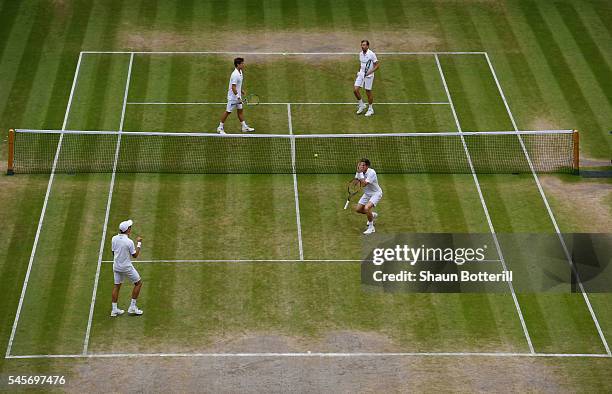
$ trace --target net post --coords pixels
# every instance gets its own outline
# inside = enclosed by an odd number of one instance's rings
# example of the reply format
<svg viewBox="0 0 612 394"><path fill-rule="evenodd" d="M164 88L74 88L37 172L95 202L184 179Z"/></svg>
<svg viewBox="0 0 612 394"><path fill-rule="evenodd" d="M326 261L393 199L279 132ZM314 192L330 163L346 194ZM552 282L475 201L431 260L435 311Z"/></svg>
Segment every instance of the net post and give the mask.
<svg viewBox="0 0 612 394"><path fill-rule="evenodd" d="M7 175L14 175L14 150L15 130L13 129L9 129L8 136L8 158Z"/></svg>
<svg viewBox="0 0 612 394"><path fill-rule="evenodd" d="M572 136L573 144L573 163L572 165L573 173L578 174L579 172L579 134L578 130L573 130Z"/></svg>

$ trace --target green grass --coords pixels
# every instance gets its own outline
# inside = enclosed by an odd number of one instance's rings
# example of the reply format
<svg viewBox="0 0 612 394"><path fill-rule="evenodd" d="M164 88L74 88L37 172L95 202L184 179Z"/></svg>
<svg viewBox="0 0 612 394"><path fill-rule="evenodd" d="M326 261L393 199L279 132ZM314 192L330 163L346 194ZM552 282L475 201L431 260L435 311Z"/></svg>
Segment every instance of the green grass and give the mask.
<svg viewBox="0 0 612 394"><path fill-rule="evenodd" d="M225 50L235 48L266 51L268 44L286 51L333 51L332 46L353 48L363 36L372 37L374 50L488 51L520 129L580 129L582 156L609 161L612 141L607 132L612 121L610 5L602 1L476 3L387 1L364 5L368 19L347 3L276 1L271 3L245 2L68 2L0 1L0 115L0 128L61 128L80 50ZM146 352L240 351L240 338L277 336L292 344L292 351L349 351L341 345L330 344L329 337L344 332L375 336L371 351L529 351L510 294L409 294L380 292L360 286L359 263L137 263L145 284L139 303L146 313L141 319L109 319L111 264L102 262L88 351L95 353ZM142 260L212 259L300 259L292 175L211 175L117 174L105 240L101 240L111 174L55 176L11 354L79 354L82 350L101 241L104 261L112 260L108 245L118 223L129 216L135 220L135 232L145 237ZM384 193L379 232L489 232L489 227L470 174L380 175ZM356 62L352 56L251 56L247 56L245 89L259 94L265 103L351 102ZM46 175L0 177L1 218L0 269L4 299L0 306L0 349L6 350L49 179ZM224 102L232 55L135 55L128 102ZM297 175L304 258L309 259L360 259L364 218L342 209L346 175ZM375 105L376 115L370 119L356 116L351 105L291 105L293 133L454 132L456 126L449 105ZM603 353L603 348L581 294L519 294L519 300L536 352ZM69 129L118 130L130 55L86 54L83 58L67 125ZM463 131L510 130L512 125L483 55L443 56L439 57ZM494 229L503 233L552 233L554 229L532 176L528 175L478 175ZM575 176L546 175L542 183L562 231L608 232L612 208L607 180L585 180ZM433 56L380 55L382 65L375 82L376 102L447 102ZM125 131L212 131L223 109L222 105L165 106L127 105ZM610 360L543 360L566 375L569 390L610 390ZM287 106L280 104L246 108L247 120L262 133L289 133ZM0 360L0 374L24 370L42 372L85 365L83 360ZM590 296L606 339L612 341L612 299L605 293ZM248 26L254 42L227 42L239 26ZM310 42L307 37L318 34L351 38L350 42ZM239 132L234 114L225 126L229 132ZM0 169L5 170L6 142L2 139ZM128 285L121 293L121 306L129 301ZM395 37L407 27L405 41Z"/></svg>

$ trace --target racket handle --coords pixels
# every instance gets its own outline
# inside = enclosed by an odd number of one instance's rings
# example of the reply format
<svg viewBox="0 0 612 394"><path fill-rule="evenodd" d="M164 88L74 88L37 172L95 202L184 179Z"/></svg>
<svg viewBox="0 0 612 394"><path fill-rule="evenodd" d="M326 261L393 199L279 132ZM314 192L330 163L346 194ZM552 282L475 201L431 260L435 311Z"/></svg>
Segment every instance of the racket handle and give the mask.
<svg viewBox="0 0 612 394"><path fill-rule="evenodd" d="M347 209L349 204L349 200L347 200L344 206L344 210L346 210Z"/></svg>

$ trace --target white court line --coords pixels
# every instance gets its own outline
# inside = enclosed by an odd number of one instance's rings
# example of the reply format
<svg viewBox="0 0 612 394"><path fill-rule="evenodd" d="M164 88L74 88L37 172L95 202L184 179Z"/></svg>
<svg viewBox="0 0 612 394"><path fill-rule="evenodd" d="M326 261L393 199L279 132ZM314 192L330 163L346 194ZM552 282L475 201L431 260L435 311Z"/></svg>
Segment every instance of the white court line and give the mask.
<svg viewBox="0 0 612 394"><path fill-rule="evenodd" d="M188 106L193 105L227 105L227 102L128 102L127 105L184 105ZM355 102L261 102L257 105L322 105L355 105ZM376 105L451 105L447 102L377 102Z"/></svg>
<svg viewBox="0 0 612 394"><path fill-rule="evenodd" d="M529 353L507 352L264 352L258 353L246 352L244 353L101 353L79 354L40 354L7 356L6 359L40 359L63 358L79 359L104 358L143 358L147 357L166 358L238 358L242 357L247 358L281 357L286 358L294 357L299 358L313 357L318 358L330 358L403 357L504 357L515 358L519 357L552 358L611 358L609 354L587 353Z"/></svg>
<svg viewBox="0 0 612 394"><path fill-rule="evenodd" d="M127 99L129 90L134 54L131 54L128 68L127 79L125 87L122 110L117 141L112 173L108 196L101 240L100 245L96 272L87 326L84 341L82 354L86 355L88 351L88 347L94 310L101 267L101 263L103 254L110 211L116 175L116 171L120 149L121 139L124 123Z"/></svg>
<svg viewBox="0 0 612 394"><path fill-rule="evenodd" d="M55 171L59 157L64 135L60 134L48 183L34 241L26 273L24 280L20 297L14 321L8 343L6 353L6 357L10 356L11 351L23 304L31 271L33 264L42 227L55 174ZM74 94L76 87L82 59L82 54L80 54L78 60L74 76L62 126L62 130L66 129Z"/></svg>
<svg viewBox="0 0 612 394"><path fill-rule="evenodd" d="M531 172L555 230L558 236L568 263L576 277L579 287L597 330L599 336L607 354L612 355L611 351L589 299L573 261L556 220L543 189L525 145L521 136L517 134L521 147L529 165ZM487 53L484 54L491 72L494 78L495 82L513 126L515 130L519 130L506 98L489 57Z"/></svg>
<svg viewBox="0 0 612 394"><path fill-rule="evenodd" d="M503 267L504 271L508 271L498 239L480 186L464 136L460 124L447 84L438 56L435 55L436 62L448 99L451 104L451 107L458 131L461 133L461 139L477 190L491 233ZM535 353L533 345L516 295L514 289L512 282L509 279L507 282L520 320L523 331L531 354Z"/></svg>
<svg viewBox="0 0 612 394"><path fill-rule="evenodd" d="M295 154L295 138L290 138L291 150L291 157L293 173L294 197L295 203L296 217L296 221L298 237L298 244L300 261L304 259L303 248L302 236L301 223L301 218L299 206L298 185L297 180L297 176L295 168L296 159ZM292 116L291 111L291 104L287 103L287 108L289 135L293 136Z"/></svg>
<svg viewBox="0 0 612 394"><path fill-rule="evenodd" d="M303 262L320 262L324 263L337 262L360 262L363 260L355 259L191 259L193 260L183 259L172 260L168 259L163 259L159 260L138 260L138 263L242 263L265 262L280 263ZM101 263L112 263L112 260L105 260Z"/></svg>
<svg viewBox="0 0 612 394"><path fill-rule="evenodd" d="M183 259L170 260L168 259L162 259L158 260L139 260L138 263L242 263L265 262L280 263L303 262L331 263L342 262L362 262L365 260L355 259L281 259L198 259L189 260ZM498 263L502 260L493 259L488 260L476 261L471 263ZM102 263L113 263L113 260L103 260ZM438 261L421 261L419 262L436 262Z"/></svg>
<svg viewBox="0 0 612 394"><path fill-rule="evenodd" d="M236 54L247 55L330 55L350 55L357 56L359 52L358 50L351 52L261 52L227 51L133 51L81 51L81 54L127 54L162 55L182 54L187 55L232 55ZM486 52L478 51L466 51L444 52L414 52L394 51L386 52L382 51L380 52L375 52L379 55L482 55Z"/></svg>

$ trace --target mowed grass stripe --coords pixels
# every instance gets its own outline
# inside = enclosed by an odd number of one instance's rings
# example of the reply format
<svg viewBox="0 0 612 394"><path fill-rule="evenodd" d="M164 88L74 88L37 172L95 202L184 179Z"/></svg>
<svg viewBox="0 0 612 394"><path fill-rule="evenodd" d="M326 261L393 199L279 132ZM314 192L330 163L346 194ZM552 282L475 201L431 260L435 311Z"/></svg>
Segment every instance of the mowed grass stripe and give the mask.
<svg viewBox="0 0 612 394"><path fill-rule="evenodd" d="M480 55L466 55L464 56L441 56L440 61L457 114L463 131L488 131L513 130L512 124L504 106L501 96L496 86L484 56Z"/></svg>
<svg viewBox="0 0 612 394"><path fill-rule="evenodd" d="M24 276L35 234L33 230L37 226L42 206L42 198L45 192L48 180L44 175L26 175L17 182L15 178L5 177L0 178L0 189L9 192L12 197L5 200L3 208L0 212L0 221L3 225L3 236L0 240L0 274L3 279L3 291L6 295L5 302L0 304L0 346L5 350L9 338L17 307L18 299L16 295L20 294Z"/></svg>
<svg viewBox="0 0 612 394"><path fill-rule="evenodd" d="M59 56L60 62L55 73L55 80L51 95L51 99L47 109L47 115L46 124L50 124L55 125L48 127L60 128L63 123L66 106L69 96L78 57L76 53L82 45L84 37L84 33L89 29L89 17L92 11L92 3L78 3L73 9L68 21L63 17L52 18L56 20L66 28L62 31L63 37L62 44L62 48ZM56 15L62 15L62 10L56 7ZM41 72L41 79L45 77L45 72ZM46 68L46 72L51 72L51 68ZM51 41L55 41L52 32ZM65 99L57 100L58 96ZM95 25L90 29L97 29ZM45 85L37 83L37 86Z"/></svg>
<svg viewBox="0 0 612 394"><path fill-rule="evenodd" d="M3 58L6 49L9 42L10 33L14 25L16 20L16 16L19 15L22 2L3 1L0 6L0 59Z"/></svg>
<svg viewBox="0 0 612 394"><path fill-rule="evenodd" d="M531 53L527 56L526 51L533 52L530 48L521 49L521 44L526 41L524 37L525 31L521 29L514 30L515 18L505 11L500 12L490 9L471 10L481 37L488 37L492 42L489 46L495 48L507 47L506 51L496 51L490 54L492 62L498 76L502 78L500 82L520 128L525 130L540 129L566 129L574 127L565 111L558 110L550 101L557 95L549 90L543 91L543 86L549 85L542 78L542 74L546 74L541 68L541 64Z"/></svg>
<svg viewBox="0 0 612 394"><path fill-rule="evenodd" d="M540 352L546 352L555 349L559 351L570 353L586 352L599 353L603 352L603 346L597 332L590 314L584 302L582 294L546 294L532 295L524 294L519 296L521 303L528 306L523 308L527 322L539 322L529 325L534 347ZM600 313L596 310L598 317Z"/></svg>
<svg viewBox="0 0 612 394"><path fill-rule="evenodd" d="M116 102L116 97L108 97L115 96L111 93L119 93L119 89L114 89L110 91L107 79L99 76L106 75L113 75L117 79L127 71L124 66L119 70L116 69L112 71L112 66L117 63L117 57L106 55L88 55L82 60L77 89L75 93L78 100L72 108L72 115L69 121L70 126L75 129L92 130L118 130L120 114L116 114L120 104L116 103L116 107L110 107L108 111L101 111L98 109L111 101ZM91 149L96 148L91 146L83 146L84 149Z"/></svg>
<svg viewBox="0 0 612 394"><path fill-rule="evenodd" d="M479 98L483 90L488 90L491 100L494 94L489 81L482 81L482 75L488 75L488 72L483 72L482 65L480 72L473 70L461 70L467 72L467 76L462 72L457 72L457 62L465 64L478 65L480 59L476 59L476 63L471 57L457 59L453 58L447 59L442 56L441 63L442 69L448 84L450 94L456 107L460 123L463 130L469 130L470 126L478 130L488 127L496 126L499 121L500 112L497 113L498 118L492 118L475 117L471 105L471 101L475 98ZM524 341L524 337L520 335L519 324L519 320L516 315L516 310L512 306L507 295L504 300L506 306L505 310L508 317L513 316L513 318L508 320L513 328L514 340L508 341L516 346L520 346ZM466 308L464 311L464 316L469 323L467 324L472 324L476 319L473 311ZM474 84L481 89L473 90L474 94L469 95L460 94L474 88ZM495 314L491 312L489 314L490 321L495 322ZM487 206L491 215L495 208L491 208L491 204L487 202ZM471 325L470 330L478 331L478 325ZM498 337L505 336L501 330L496 330ZM488 201L486 190L483 190L485 201ZM468 21L469 28L466 30L473 30L473 25ZM478 72L479 78L472 77ZM460 92L459 98L456 92ZM496 329L499 323L495 323ZM496 223L493 219L494 228ZM483 87L488 85L488 89ZM492 106L487 109L491 110ZM521 338L520 342L517 338Z"/></svg>
<svg viewBox="0 0 612 394"><path fill-rule="evenodd" d="M23 79L32 82L28 91L23 84L16 84L15 90L26 89L16 93L21 101L12 103L26 106L18 111L7 109L8 113L1 119L5 120L11 119L11 127L38 127L57 128L61 126L69 90L72 80L77 57L72 51L71 46L80 46L80 32L87 24L88 5L84 3L84 8L79 8L72 12L67 13L68 18L53 18L48 13L45 17L53 24L48 33L53 36L53 41L49 40L49 35L37 33L29 35L39 40L31 49L49 54L40 58L40 65L34 69L36 58L30 56L25 51L22 58L18 57L17 43L32 43L32 41L11 40L11 44L5 46L8 56L3 59L18 60L27 58L31 65L32 74ZM11 198L33 206L19 209L19 213L15 216L23 228L21 232L22 261L26 263L30 253L44 191L48 180L48 176L23 176L16 178L10 178L11 183L25 182L32 189L20 199L16 193ZM31 5L26 3L22 7L23 12L13 17L17 22L13 31L28 29L32 27L29 22L37 22L24 12L31 12ZM61 326L50 329L53 335L60 335L73 323L58 315L51 319ZM20 251L10 246L7 251L11 261L6 267L21 268L22 264L16 264L20 259ZM79 282L76 286L64 285L68 292L62 292L65 297L70 297L81 290ZM47 284L48 278L36 281L34 274L31 278L31 287ZM56 302L46 313L52 314L63 306ZM37 262L47 263L45 253L37 254ZM21 289L22 281L20 277L12 283ZM13 319L15 306L10 303L12 309L8 315ZM54 98L48 106L42 103L50 98ZM13 292L6 288L7 294L18 294L17 290ZM67 306L67 314L73 313L70 309L74 304ZM2 278L9 278L10 274L4 271ZM28 224L27 218L31 218L35 222ZM15 77L22 79L23 71ZM35 25L34 29L40 29L41 25ZM11 221L4 221L8 226ZM29 287L27 296L31 295ZM3 66L3 71L9 71ZM26 20L21 20L22 15ZM10 187L2 189L10 190ZM34 196L39 195L40 199Z"/></svg>
<svg viewBox="0 0 612 394"><path fill-rule="evenodd" d="M56 177L50 197L47 213L37 251L36 262L30 277L31 287L25 300L22 318L15 342L15 349L31 353L40 351L43 346L47 352L62 352L73 351L82 345L82 334L85 328L88 305L81 300L89 298L92 282L83 278L93 279L97 257L97 241L102 225L109 179L109 175L89 175L67 176ZM75 93L75 101L88 96L97 96L95 100L85 100L84 111L73 115L71 125L84 125L88 122L91 111L86 111L88 107L95 111L108 111L114 106L101 92L91 88L96 86L95 82L91 85L85 85ZM123 81L126 70L125 62L116 66ZM108 76L116 73L110 72L102 77L106 82L104 92L112 85ZM49 341L47 330L55 333L57 341ZM67 150L63 156L60 152L60 160L69 160ZM63 336L70 337L66 341L58 339Z"/></svg>
<svg viewBox="0 0 612 394"><path fill-rule="evenodd" d="M609 124L612 119L609 112L612 108L612 83L603 76L609 74L612 69L603 57L599 49L595 44L592 36L571 6L557 5L555 10L545 10L546 17L554 24L563 26L568 28L556 29L556 33L565 52L574 54L566 58L571 71L580 85L587 103L593 110L596 122L601 127L589 130L587 150L598 149L607 158L612 147L612 143L608 137Z"/></svg>
<svg viewBox="0 0 612 394"><path fill-rule="evenodd" d="M4 114L0 118L0 126L4 129L11 126L9 125L14 122L14 116L19 117L20 113L15 113L7 110L6 106L11 105L9 101L14 84L18 83L20 76L23 77L19 67L22 63L22 57L26 50L28 41L23 39L14 39L17 37L26 37L30 34L33 27L34 19L30 14L35 12L35 7L27 6L22 2L5 2L0 15L3 34L0 34L0 41L2 48L0 59L0 80L4 88L0 92L0 113ZM9 14L15 7L21 7L15 14ZM5 153L4 149L1 150L0 157L4 157Z"/></svg>
<svg viewBox="0 0 612 394"><path fill-rule="evenodd" d="M82 336L85 330L87 313L89 308L88 303L82 301L90 298L97 254L97 239L101 227L105 200L101 197L107 188L109 177L105 175L95 175L79 176L57 175L50 198L33 268L30 275L29 284L13 346L13 354L25 354L37 352L57 352L61 353L76 352L82 347ZM57 341L48 339L54 337Z"/></svg>
<svg viewBox="0 0 612 394"><path fill-rule="evenodd" d="M550 69L544 53L540 51L535 36L536 32L532 30L518 3L508 9L504 14L508 24L516 34L519 46L516 52L525 54L524 73L533 73L538 88L542 93L542 99L538 100L536 95L531 103L529 95L523 100L513 100L512 97L519 93L512 93L516 85L523 84L521 76L523 73L518 72L515 80L511 79L512 74L504 70L504 63L494 60L494 64L499 74L508 76L509 80L502 83L512 108L518 107L519 111L515 111L522 129L526 129L531 127L541 129L543 123L551 128L580 127L578 119L573 116L575 109L571 107L572 103L565 100L562 89L557 83L555 75ZM548 108L549 118L543 109L538 107ZM521 105L527 108L521 112ZM536 107L533 103L539 103Z"/></svg>
<svg viewBox="0 0 612 394"><path fill-rule="evenodd" d="M181 180L184 176L177 176L177 183L175 187L168 187L162 182L157 182L158 194L157 198L158 204L155 213L153 240L154 253L175 256L179 255L179 235L183 227L179 215L169 214L178 201L183 201L183 184ZM178 317L177 313L180 307L176 298L177 289L181 287L180 273L176 269L175 265L167 265L163 271L157 270L157 275L152 276L149 281L156 291L156 295L159 300L167 300L165 310L162 316L166 319L174 319ZM168 69L162 70L163 75L169 76L159 88L165 88L167 92L166 97L186 95L188 91L188 86L184 84L169 83L177 75L183 75L188 81L191 70L191 63L183 63L179 57L172 57ZM178 116L172 117L167 113L163 120L164 128L168 130L175 126L180 130L184 119L184 109L179 108L172 112ZM151 318L145 319L143 335L151 337L159 327L159 323L155 318L161 315L154 314ZM165 205L165 209L158 208ZM166 155L172 152L167 150Z"/></svg>
<svg viewBox="0 0 612 394"><path fill-rule="evenodd" d="M54 18L49 18L49 14L52 13L52 5L40 2L37 8L33 25L37 28L32 28L24 41L26 42L25 49L21 55L20 61L18 67L18 73L21 75L28 75L28 78L16 78L11 88L8 96L12 99L7 102L0 118L5 119L9 119L18 124L22 123L22 119L23 112L19 109L27 107L27 101L30 96L33 89L34 78L32 76L36 75L40 63L42 58L42 52L39 47L43 45L54 22Z"/></svg>
<svg viewBox="0 0 612 394"><path fill-rule="evenodd" d="M525 201L526 197L522 195L521 199L512 198L512 193L516 193L516 189L510 191L509 189L506 194L494 193L488 192L488 181L496 179L493 177L484 177L484 181L482 181L483 177L481 175L481 183L483 186L483 191L490 207L492 219L494 224L497 224L496 215L500 206L517 201ZM545 212L542 207L542 209L539 214L534 212L530 215L527 214L524 216L525 220L516 221L518 225L523 226L528 223L533 225L533 219L540 217L540 223L544 224L548 222ZM549 319L564 313L575 313L581 315L583 325L588 325L590 318L589 313L584 314L585 308L582 312L570 311L565 310L567 306L566 304L564 308L557 309L555 313L548 317ZM575 341L571 341L573 345L578 345L573 347L574 349L581 346L593 346L593 338L591 335L587 334L587 338L584 338L584 335L578 335ZM535 329L531 328L534 326L533 321L540 321L536 319L529 319L529 313L526 313L527 319L527 325L530 331L535 331L541 327L536 325ZM548 335L552 338L565 338L565 332L561 333L557 330L545 335L544 338ZM525 184L524 192L528 192L535 193L535 188L529 180ZM497 196L503 196L507 201L500 205L496 199ZM529 309L532 305L527 300L527 308L523 304L523 309ZM544 346L534 339L534 344L539 351L538 345ZM537 196L534 195L530 201L538 201ZM525 298L520 296L518 297L522 302L522 304L525 303ZM544 302L544 300L536 297L536 302ZM517 209L511 211L515 212L512 216L516 217ZM464 123L463 119L466 114L462 114L461 122ZM482 128L481 123L476 123L478 127ZM508 262L511 269L512 267L511 262ZM537 336L538 332L531 334ZM547 304L546 308L552 308ZM518 229L513 229L514 231L518 231ZM524 209L523 205L520 209ZM554 329L558 327L550 327ZM584 334L583 330L580 334ZM507 180L504 181L507 185Z"/></svg>
<svg viewBox="0 0 612 394"><path fill-rule="evenodd" d="M612 39L612 27L608 22L612 16L612 9L609 3L602 1L591 1L578 4L579 12L583 15L584 19L590 22L587 26L595 31L599 32L595 38L601 48L607 48L606 44ZM604 51L603 55L609 57L608 53Z"/></svg>
<svg viewBox="0 0 612 394"><path fill-rule="evenodd" d="M466 338L467 343L478 348L484 346L511 348L513 343L520 349L522 334L512 303L500 302L506 300L499 295L436 295L431 296L434 301L433 308L440 317L436 318L441 332L448 332L448 324L454 326L459 325ZM443 175L430 174L426 175L414 175L410 177L427 177L431 186L431 197L410 193L419 205L425 205L422 211L428 213L427 219L438 218L435 222L427 220L413 231L472 232L486 233L489 231L471 177L467 175ZM435 348L448 348L461 349L452 342L457 339L457 334L450 337L438 338L440 342ZM417 304L409 309L413 310L433 309L427 306ZM428 299L421 297L409 299L421 302ZM503 324L496 320L501 317L505 319ZM426 331L416 330L426 337ZM444 299L443 303L438 303L438 297ZM411 181L407 179L406 184L411 185ZM454 192L449 195L449 189ZM449 316L453 316L450 323ZM508 322L517 322L509 325Z"/></svg>
<svg viewBox="0 0 612 394"><path fill-rule="evenodd" d="M593 337L593 323L589 316L584 316L586 308L581 297L576 301L575 295L566 295L563 297L568 297L574 303L566 302L562 303L562 307L559 307L558 304L550 303L543 303L541 309L534 303L531 315L535 317L529 320L544 321L547 317L546 312L549 312L549 315L563 315L567 314L560 309L569 305L578 308L578 311L582 311L582 316L583 320L580 323L587 326L582 328L583 332L591 333L584 340L579 342L576 347L568 348L572 351L581 351L580 348L584 348L583 342L590 340L589 344L595 351L599 351L598 347L598 338ZM570 113L570 108L574 105L570 102L565 101L561 98L561 103L557 104L557 97L563 97L563 94L555 94L554 89L550 90L554 86L548 82L549 91L546 92L546 95L539 95L530 100L524 100L525 103L530 102L553 103L551 111L556 110L555 114L557 118L564 118L566 113ZM533 70L538 73L538 84L541 85L545 84L547 78L541 78L547 74L542 74L540 63L537 58L541 54L538 52L534 52L535 57L531 56L516 64L524 63L524 67L526 72L522 73L516 72L517 76L523 79L530 75L534 74L528 71ZM534 333L537 337L539 341L533 342L537 346L544 346L549 349L553 348L557 348L557 340L541 330ZM603 301L600 305L595 304L595 310L601 322L600 314L607 309L607 305ZM518 78L516 83L506 83L510 91L517 85L524 86L530 85L534 87L538 85L534 83L525 83L519 84ZM555 326L558 321L558 316L553 316L552 325ZM519 52L512 58L520 58L523 54ZM553 327L553 331L559 331L559 327ZM514 14L511 19L517 23ZM561 124L562 120L557 120L557 124ZM552 208L557 212L559 208ZM573 325L570 325L573 329L577 328ZM522 29L518 31L524 32L526 30ZM539 93L539 88L534 91ZM567 226L562 225L562 228L567 228ZM501 26L497 22L495 26ZM578 72L574 66L574 72ZM563 222L563 216L561 216L561 222ZM525 66L531 64L531 67L526 67ZM508 22L505 25L510 26ZM545 100L542 96L546 96ZM569 115L570 119L573 116ZM572 30L570 25L570 32ZM535 327L537 331L538 326ZM557 31L555 34L559 34ZM508 57L512 57L510 54ZM561 107L565 107L567 110ZM572 124L576 124L574 121Z"/></svg>
<svg viewBox="0 0 612 394"><path fill-rule="evenodd" d="M533 2L526 1L521 3L521 9L534 34L540 50L545 56L546 61L560 88L563 96L569 107L579 127L583 129L589 136L587 140L595 142L589 150L593 156L605 156L609 148L600 133L594 133L590 130L600 130L604 128L598 123L596 114L590 105L568 63L565 59L563 50L557 42L555 36L548 25L537 4Z"/></svg>
<svg viewBox="0 0 612 394"><path fill-rule="evenodd" d="M143 251L143 259L209 259L294 258L297 254L297 245L292 185L290 175L251 175L231 175L206 175L141 174L137 175L120 175L117 184L117 200L124 200L125 179L143 180L135 186L131 212L117 205L117 209L139 221L139 231L150 237L157 233L161 233L160 237L177 236L168 233L163 222L158 230L150 219L156 210L162 211L160 220L168 221L175 220L179 222L179 227L184 226L187 235L181 240L185 248L164 246L163 237L159 241L150 241L150 249ZM164 193L164 199L154 193L140 191L153 189ZM268 235L261 239L255 236L255 229ZM246 201L248 197L254 200L253 210ZM125 220L115 215L113 208L112 220ZM106 261L112 257L105 253Z"/></svg>
<svg viewBox="0 0 612 394"><path fill-rule="evenodd" d="M609 77L612 73L612 69L606 61L602 52L585 24L582 20L574 5L569 3L555 3L555 6L564 23L568 27L567 31L570 33L577 45L577 49L581 53L584 60L584 65L589 68L596 80L598 86L608 102L608 106L612 108L612 81ZM591 88L589 90L589 97L592 93Z"/></svg>

